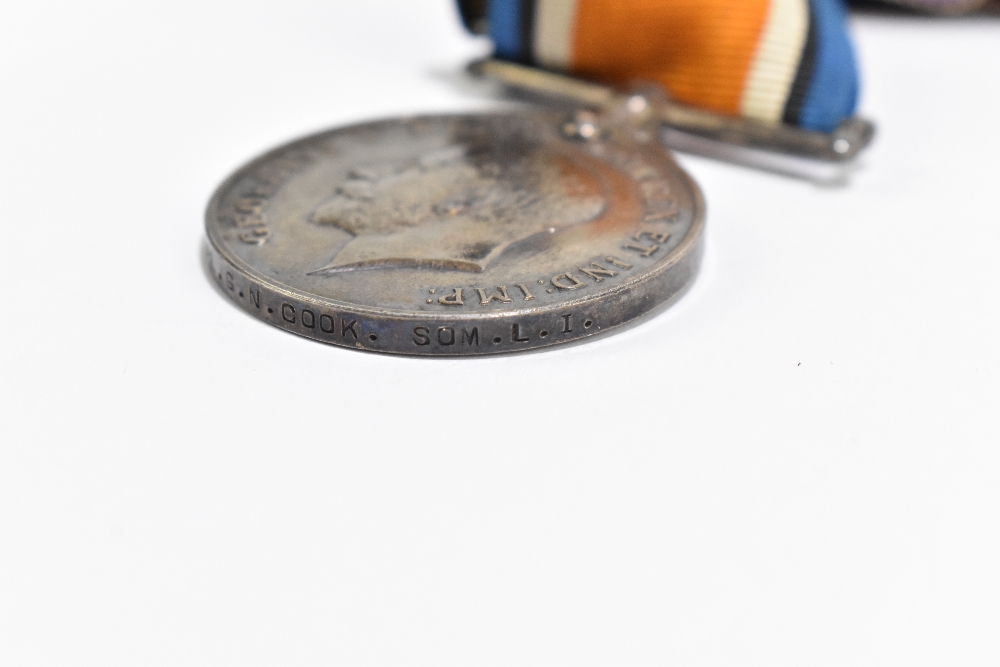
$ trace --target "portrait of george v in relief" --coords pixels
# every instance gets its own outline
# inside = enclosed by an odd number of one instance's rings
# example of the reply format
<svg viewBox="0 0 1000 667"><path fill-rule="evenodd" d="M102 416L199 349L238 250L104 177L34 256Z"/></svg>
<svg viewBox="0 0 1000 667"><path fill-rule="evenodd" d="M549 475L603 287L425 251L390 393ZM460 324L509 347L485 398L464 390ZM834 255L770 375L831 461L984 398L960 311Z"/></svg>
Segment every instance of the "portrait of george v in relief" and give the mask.
<svg viewBox="0 0 1000 667"><path fill-rule="evenodd" d="M351 236L327 264L309 272L319 276L361 270L413 268L481 272L501 261L504 254L516 247L519 252L531 251L564 230L593 224L606 215L609 207L607 166L597 159L581 159L577 151L526 149L513 141L509 144L480 146L472 142L456 142L403 161L356 166L332 187L331 197L325 199L310 213L309 223L340 229Z"/></svg>

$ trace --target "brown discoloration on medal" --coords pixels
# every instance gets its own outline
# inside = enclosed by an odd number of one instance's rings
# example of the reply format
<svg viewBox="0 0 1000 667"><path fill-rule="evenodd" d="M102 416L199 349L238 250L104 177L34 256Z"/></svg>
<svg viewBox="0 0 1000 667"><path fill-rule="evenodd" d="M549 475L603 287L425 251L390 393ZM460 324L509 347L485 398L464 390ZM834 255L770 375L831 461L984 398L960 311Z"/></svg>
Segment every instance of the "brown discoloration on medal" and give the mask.
<svg viewBox="0 0 1000 667"><path fill-rule="evenodd" d="M313 136L270 153L240 170L216 192L207 214L213 272L221 288L243 309L281 328L326 342L382 352L434 355L460 355L509 352L575 340L625 324L675 294L690 281L697 269L703 214L700 193L660 146L633 141L627 133L603 133L585 142L564 136L565 113L534 111L513 114L417 118L366 124Z"/></svg>

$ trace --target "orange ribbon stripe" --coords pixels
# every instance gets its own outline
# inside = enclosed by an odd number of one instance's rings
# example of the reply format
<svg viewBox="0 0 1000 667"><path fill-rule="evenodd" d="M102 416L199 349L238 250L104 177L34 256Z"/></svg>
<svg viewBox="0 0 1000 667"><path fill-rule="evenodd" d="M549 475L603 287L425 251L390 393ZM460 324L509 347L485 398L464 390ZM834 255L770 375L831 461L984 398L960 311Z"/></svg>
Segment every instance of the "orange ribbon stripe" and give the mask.
<svg viewBox="0 0 1000 667"><path fill-rule="evenodd" d="M771 4L768 0L632 0L625 6L618 0L578 0L570 67L578 74L619 84L645 80L663 85L678 101L728 114L739 114L746 81ZM724 50L717 47L720 43L728 45Z"/></svg>

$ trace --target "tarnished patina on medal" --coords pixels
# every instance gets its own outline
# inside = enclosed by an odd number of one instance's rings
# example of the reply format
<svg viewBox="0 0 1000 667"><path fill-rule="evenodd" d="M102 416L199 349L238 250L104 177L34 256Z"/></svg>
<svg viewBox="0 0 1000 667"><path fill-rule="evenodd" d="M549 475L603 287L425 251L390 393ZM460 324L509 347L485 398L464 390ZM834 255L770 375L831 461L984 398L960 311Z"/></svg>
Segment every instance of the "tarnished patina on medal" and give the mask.
<svg viewBox="0 0 1000 667"><path fill-rule="evenodd" d="M387 353L424 355L468 355L506 353L579 340L624 325L679 293L694 277L699 263L704 211L700 191L658 143L641 130L627 131L603 118L540 109L502 114L435 116L373 122L325 132L284 146L246 165L221 186L209 205L206 222L213 275L230 299L248 313L287 331L328 343Z"/></svg>

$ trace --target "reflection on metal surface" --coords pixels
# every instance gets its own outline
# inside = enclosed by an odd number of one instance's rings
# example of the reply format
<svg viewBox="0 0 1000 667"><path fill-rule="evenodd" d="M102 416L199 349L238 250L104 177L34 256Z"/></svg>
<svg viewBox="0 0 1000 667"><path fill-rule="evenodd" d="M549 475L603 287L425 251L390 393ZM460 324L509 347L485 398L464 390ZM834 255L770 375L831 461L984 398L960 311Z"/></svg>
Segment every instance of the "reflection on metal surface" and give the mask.
<svg viewBox="0 0 1000 667"><path fill-rule="evenodd" d="M810 131L784 124L771 124L751 119L721 114L680 104L664 97L661 91L647 87L641 94L655 105L654 112L664 126L663 140L672 148L747 165L820 180L830 180L839 176L873 139L875 128L871 122L858 118L847 120L831 133ZM497 80L516 92L554 103L577 105L598 109L609 109L628 104L629 95L603 85L506 61L488 59L472 63L469 68L472 74Z"/></svg>
<svg viewBox="0 0 1000 667"><path fill-rule="evenodd" d="M703 204L697 188L650 136L647 109L637 100L611 111L533 111L520 113L414 118L370 123L319 134L280 148L242 168L219 189L209 207L206 224L212 248L212 271L221 288L244 310L280 328L326 342L380 352L429 355L471 355L517 351L582 339L627 323L679 293L695 276L700 256Z"/></svg>

